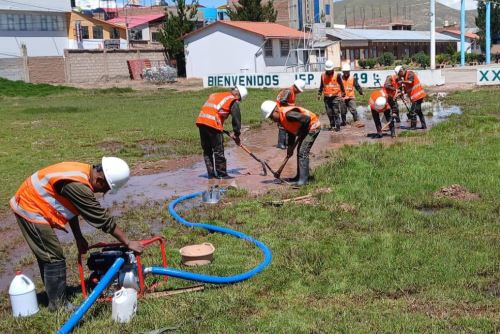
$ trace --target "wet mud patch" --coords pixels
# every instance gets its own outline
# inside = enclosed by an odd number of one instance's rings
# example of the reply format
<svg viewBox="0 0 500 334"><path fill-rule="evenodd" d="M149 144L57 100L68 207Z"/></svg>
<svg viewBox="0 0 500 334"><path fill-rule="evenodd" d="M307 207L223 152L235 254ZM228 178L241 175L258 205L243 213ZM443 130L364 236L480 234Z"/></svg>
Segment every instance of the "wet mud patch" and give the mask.
<svg viewBox="0 0 500 334"><path fill-rule="evenodd" d="M147 161L139 162L134 165L132 169L132 176L155 174L155 173L166 172L188 167L200 160L199 156L190 155L192 156L185 156L167 160Z"/></svg>
<svg viewBox="0 0 500 334"><path fill-rule="evenodd" d="M146 140L142 140L137 143L137 148L141 150L143 158L158 158L167 156L171 156L175 154L173 147L175 147L177 143L160 143L153 140L148 139Z"/></svg>
<svg viewBox="0 0 500 334"><path fill-rule="evenodd" d="M434 196L438 198L445 198L459 200L476 200L480 198L480 195L469 191L463 186L458 184L454 184L446 187L443 187L439 190L434 193Z"/></svg>
<svg viewBox="0 0 500 334"><path fill-rule="evenodd" d="M434 214L439 212L440 210L453 208L453 205L449 204L446 204L439 203L435 204L426 204L419 206L418 205L415 209L425 215L430 216Z"/></svg>
<svg viewBox="0 0 500 334"><path fill-rule="evenodd" d="M125 146L123 142L114 140L110 140L108 141L104 141L98 144L97 146L106 153L118 153L125 148Z"/></svg>

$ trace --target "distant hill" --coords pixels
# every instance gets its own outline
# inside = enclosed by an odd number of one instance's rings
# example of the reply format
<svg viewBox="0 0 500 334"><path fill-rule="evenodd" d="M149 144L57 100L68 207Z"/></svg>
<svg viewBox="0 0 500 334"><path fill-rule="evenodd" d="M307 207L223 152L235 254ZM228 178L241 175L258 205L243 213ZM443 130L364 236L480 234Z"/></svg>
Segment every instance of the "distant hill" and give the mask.
<svg viewBox="0 0 500 334"><path fill-rule="evenodd" d="M413 30L429 30L429 0L342 0L334 3L334 24L345 24L346 20L349 27L355 26L360 28L364 25L366 27L383 25L388 23L391 16L393 21L400 21L413 20ZM454 22L460 23L460 11L441 4L436 1L436 28L440 28L447 20L450 24ZM466 28L475 27L475 17L477 14L477 10L466 11Z"/></svg>

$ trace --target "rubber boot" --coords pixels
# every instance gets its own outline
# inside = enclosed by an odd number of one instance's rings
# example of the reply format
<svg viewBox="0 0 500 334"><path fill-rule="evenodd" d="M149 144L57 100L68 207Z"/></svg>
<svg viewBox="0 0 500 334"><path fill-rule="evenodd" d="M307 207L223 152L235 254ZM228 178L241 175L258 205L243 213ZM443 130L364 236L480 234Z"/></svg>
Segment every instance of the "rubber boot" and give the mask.
<svg viewBox="0 0 500 334"><path fill-rule="evenodd" d="M277 148L282 149L286 149L287 145L286 147L287 134L285 129L279 128L278 141Z"/></svg>
<svg viewBox="0 0 500 334"><path fill-rule="evenodd" d="M354 110L352 113L353 118L353 122L357 122L358 120L358 115L357 111Z"/></svg>
<svg viewBox="0 0 500 334"><path fill-rule="evenodd" d="M341 131L340 130L341 122L340 117L337 113L337 115L334 115L335 123L335 129L333 129L337 132Z"/></svg>
<svg viewBox="0 0 500 334"><path fill-rule="evenodd" d="M211 161L210 157L204 156L204 160L207 170L208 179L211 179L215 177L216 176L215 173L213 162L214 161Z"/></svg>
<svg viewBox="0 0 500 334"><path fill-rule="evenodd" d="M300 166L299 175L299 179L296 184L297 186L301 186L305 185L308 181L309 177L309 159L307 158L305 159L300 159L299 162L299 168Z"/></svg>
<svg viewBox="0 0 500 334"><path fill-rule="evenodd" d="M396 137L396 133L394 124L395 123L391 124L390 129L390 133L392 138L395 138Z"/></svg>
<svg viewBox="0 0 500 334"><path fill-rule="evenodd" d="M383 137L382 128L381 126L376 126L377 133L375 137L375 138L379 138L378 139Z"/></svg>
<svg viewBox="0 0 500 334"><path fill-rule="evenodd" d="M48 307L49 311L55 311L62 307L69 311L75 307L67 300L66 293L66 266L65 261L60 261L52 263L44 263L44 279L45 289L47 294L48 300Z"/></svg>
<svg viewBox="0 0 500 334"><path fill-rule="evenodd" d="M421 124L422 129L427 129L425 118L425 116L421 113L420 112L419 117Z"/></svg>
<svg viewBox="0 0 500 334"><path fill-rule="evenodd" d="M341 117L341 124L339 125L343 126L346 126L346 114L342 114Z"/></svg>
<svg viewBox="0 0 500 334"><path fill-rule="evenodd" d="M417 129L416 126L417 123L415 119L414 121L413 118L410 122L410 130L415 130Z"/></svg>

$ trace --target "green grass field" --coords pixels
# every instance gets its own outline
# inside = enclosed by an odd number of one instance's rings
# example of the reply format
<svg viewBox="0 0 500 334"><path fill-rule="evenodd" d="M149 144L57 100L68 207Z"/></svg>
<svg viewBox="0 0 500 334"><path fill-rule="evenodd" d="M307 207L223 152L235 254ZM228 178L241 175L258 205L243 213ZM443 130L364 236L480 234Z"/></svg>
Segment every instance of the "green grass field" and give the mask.
<svg viewBox="0 0 500 334"><path fill-rule="evenodd" d="M286 204L280 207L267 206L262 203L292 193L272 193L256 198L248 196L244 191L230 192L220 205L183 212L186 217L236 229L258 238L271 248L274 257L270 267L256 277L239 284L221 287L209 286L202 292L139 301L138 313L131 323L119 326L111 322L111 305L103 303L93 307L75 333L136 333L164 327L177 327L180 333L453 333L495 333L500 331L500 107L498 96L500 89L490 88L451 94L446 102L462 106L463 113L433 127L428 133L413 133L414 139L387 147L380 144L365 144L332 152L330 161L313 172L314 182L299 191L296 196L328 187L333 191L318 195L312 204ZM102 96L95 92L79 91L49 96L41 106L32 98L3 98L0 113L9 117L8 125L19 121L35 133L11 138L17 132L12 128L0 137L2 150L11 152L1 156L3 170L5 161L13 170L7 179L19 181L40 163L63 159L93 160L102 154L98 144L110 138L132 145L142 139L186 141L185 150L174 154L198 151L197 135L191 122L208 91L193 93L160 92L156 93L131 92ZM179 267L178 248L190 243L211 242L217 247L215 263L196 271L221 275L235 274L256 265L261 259L260 253L250 245L231 237L188 229L168 219L162 233L167 239L169 260L172 267ZM55 331L68 318L67 313L51 314L44 308L35 316L25 319L14 319L9 314L9 305L4 294L0 310L0 332L46 333ZM168 217L161 205L154 204L127 212L124 218L125 229L139 236L147 235L149 222ZM455 200L434 197L436 190L452 184L460 184L481 197L474 200ZM252 90L246 114L257 125L259 101L275 92ZM30 149L35 134L49 138L60 138L40 152ZM46 108L69 107L71 104L80 112L48 112ZM131 148L123 153L134 161L141 160L141 154ZM177 126L171 123L176 111L181 105L189 116L176 117ZM53 129L31 125L34 119L53 124ZM168 287L178 287L188 283L171 279ZM75 136L64 140L69 129L77 130ZM42 108L42 113L25 112L31 108ZM75 124L86 124L87 132ZM133 118L130 109L141 115Z"/></svg>

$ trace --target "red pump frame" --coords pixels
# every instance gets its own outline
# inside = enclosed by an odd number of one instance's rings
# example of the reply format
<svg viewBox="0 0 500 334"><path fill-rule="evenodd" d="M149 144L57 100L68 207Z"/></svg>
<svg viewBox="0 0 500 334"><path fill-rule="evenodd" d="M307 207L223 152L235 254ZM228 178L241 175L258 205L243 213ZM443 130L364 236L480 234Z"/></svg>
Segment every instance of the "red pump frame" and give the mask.
<svg viewBox="0 0 500 334"><path fill-rule="evenodd" d="M137 266L137 270L139 281L139 287L138 296L141 297L143 296L145 292L152 291L157 287L160 282L155 283L150 287L146 287L144 281L144 276L142 264L141 259L141 255L136 255ZM156 242L159 242L162 259L163 268L167 268L167 261L165 249L165 239L159 236L149 239L140 240L140 243L145 247L150 245ZM81 288L83 296L87 299L87 290L85 280L85 275L83 266L82 261L82 253L78 253L78 267L80 279ZM99 242L99 243L89 246L89 250L91 249L108 247L121 246L125 246L120 243L109 243ZM168 281L168 276L164 276L164 282ZM107 301L112 300L109 297L104 299Z"/></svg>

